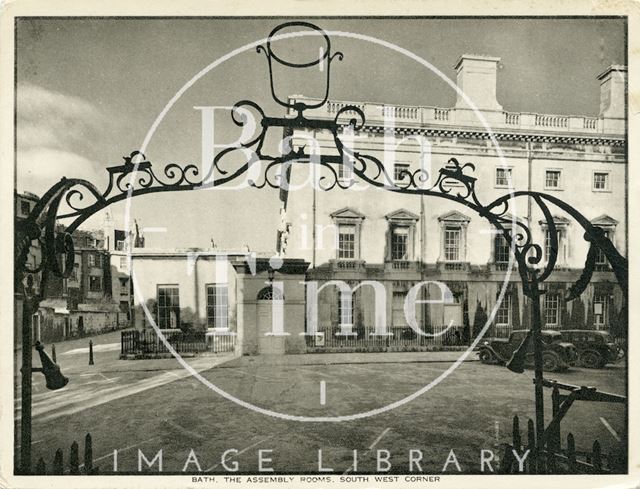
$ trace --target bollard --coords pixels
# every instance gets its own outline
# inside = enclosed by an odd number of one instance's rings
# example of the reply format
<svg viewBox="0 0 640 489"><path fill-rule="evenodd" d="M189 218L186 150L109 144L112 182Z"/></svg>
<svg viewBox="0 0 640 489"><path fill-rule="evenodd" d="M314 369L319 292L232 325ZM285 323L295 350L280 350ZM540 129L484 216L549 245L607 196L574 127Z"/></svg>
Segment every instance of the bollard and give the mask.
<svg viewBox="0 0 640 489"><path fill-rule="evenodd" d="M52 359L53 363L56 363L56 351L55 344L52 344L52 351L51 349L52 355Z"/></svg>
<svg viewBox="0 0 640 489"><path fill-rule="evenodd" d="M93 347L93 343L91 339L89 342L89 365L94 365Z"/></svg>

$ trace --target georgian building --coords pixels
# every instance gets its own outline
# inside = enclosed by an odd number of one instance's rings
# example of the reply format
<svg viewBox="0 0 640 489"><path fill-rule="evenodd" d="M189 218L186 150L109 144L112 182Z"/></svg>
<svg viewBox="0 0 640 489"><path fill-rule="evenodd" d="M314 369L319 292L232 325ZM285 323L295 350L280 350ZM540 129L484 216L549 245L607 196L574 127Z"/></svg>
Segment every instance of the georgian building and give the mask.
<svg viewBox="0 0 640 489"><path fill-rule="evenodd" d="M108 254L109 266L109 284L113 299L118 305L120 312L127 321L131 321L133 313L133 289L130 274L130 255L134 249L144 248L145 240L140 231L137 222L135 222L135 233L132 229L128 231L116 229L111 213L107 209L103 221L104 248Z"/></svg>
<svg viewBox="0 0 640 489"><path fill-rule="evenodd" d="M314 165L291 165L291 188L284 200L288 230L286 256L310 262L307 279L324 283L340 279L357 288L351 302L343 300L336 287L327 287L320 293L319 330L331 332L341 323L352 323L357 331L372 330L376 311L375 291L370 286L357 286L368 279L385 284L387 324L401 334L409 329L402 308L408 290L421 280L445 282L453 294L452 303L420 305L416 311L417 321L425 331L438 332L453 324L454 342L465 342L483 326L487 316L496 309L491 335L505 335L512 329L528 326L530 314L517 271L509 269L509 246L489 223L466 207L442 198L401 194L365 186L345 166L334 166L340 182L354 187L347 191L337 186L326 192L305 184ZM367 123L353 134L353 148L386 163L389 176L401 185L420 167L432 178L423 184L428 189L450 158L475 165L476 191L480 202L488 203L514 189L545 192L570 204L605 231L619 251L626 256L626 176L627 168L625 112L626 66L612 66L596 77L601 89L599 116L513 113L499 103L496 90L498 57L463 55L456 64L457 82L478 108L486 125L459 94L454 107L395 106L379 103L332 100L320 108L304 112L308 118L333 119L342 107L355 104L365 115ZM597 271L585 294L568 304L563 299L569 286L580 276L588 248L581 227L559 209L552 207L559 243L557 267L546 283L542 313L545 328L576 328L617 329L622 295L602 253L597 257ZM543 246L543 264L549 256L550 238L540 208L525 199L515 199L508 216L529 226L535 242ZM292 135L293 145L311 147L317 140L320 154L338 154L329 132L296 130ZM438 299L441 290L428 285L422 298ZM502 286L507 286L504 301L496 303ZM331 172L324 168L321 174L331 183ZM312 100L301 96L292 96L295 101Z"/></svg>
<svg viewBox="0 0 640 489"><path fill-rule="evenodd" d="M511 330L529 327L531 312L505 241L486 220L462 205L445 198L409 195L363 185L348 166L336 164L329 169L297 162L291 166L288 191L281 191L281 225L277 235L278 257L271 252L254 254L247 249L224 252L214 249L158 250L132 249L130 267L133 280L134 323L138 329L150 328L150 318L167 333L177 329L204 331L208 340L231 335L236 354L369 350L415 350L441 346L465 348L492 315L493 319L488 335L507 335ZM574 206L596 225L602 227L620 252L626 256L626 202L625 67L612 66L600 75L601 99L599 116L516 113L503 109L496 96L497 58L464 55L457 61L458 84L476 104L486 125L460 96L454 107L391 106L382 103L331 101L305 116L333 120L344 105L357 105L366 115L366 124L353 134L353 148L386 163L389 177L402 186L418 168L431 177L420 183L428 189L451 158L474 165L477 199L486 204L508 193L510 188L545 192ZM586 291L576 301L564 302L565 294L582 272L588 247L581 227L559 209L551 208L559 240L557 265L545 284L542 308L544 328L594 328L624 334L621 292L602 254L597 255L597 269ZM507 210L512 222L527 225L542 250L541 267L549 257L550 236L541 210L526 199L516 199ZM335 141L321 130L311 133L298 130L289 135L294 146L305 146L323 154L337 154ZM409 314L430 337L418 336L408 323L404 300L413 289L421 301ZM318 287L317 301L309 302L310 281ZM378 324L393 335L370 336ZM328 191L308 183L313 180L329 185L340 182ZM117 240L111 259L119 260ZM497 300L505 287L504 300Z"/></svg>
<svg viewBox="0 0 640 489"><path fill-rule="evenodd" d="M122 235L123 231L105 230L78 230L73 234L74 248L74 266L68 278L61 278L51 274L46 285L38 312L32 316L33 341L56 341L88 334L107 331L127 326L130 319L130 286L127 274L123 294L121 270L112 266L113 262L121 263L115 247L111 245L114 233ZM29 192L15 193L15 218L17 222L27 218L39 200L38 196ZM28 255L28 265L35 270L42 259L42 251L38 241L33 241ZM16 338L20 341L19 328L22 322L20 315L22 310L20 294L16 294ZM40 290L37 273L32 285L35 293Z"/></svg>
<svg viewBox="0 0 640 489"><path fill-rule="evenodd" d="M117 305L113 299L111 284L111 272L109 264L109 255L105 248L105 237L102 231L77 230L73 235L74 245L74 267L69 277L64 279L53 277L48 287L45 300L41 302L39 311L34 323L34 331L42 331L41 338L44 341L54 341L114 330L126 325L125 316L119 313Z"/></svg>

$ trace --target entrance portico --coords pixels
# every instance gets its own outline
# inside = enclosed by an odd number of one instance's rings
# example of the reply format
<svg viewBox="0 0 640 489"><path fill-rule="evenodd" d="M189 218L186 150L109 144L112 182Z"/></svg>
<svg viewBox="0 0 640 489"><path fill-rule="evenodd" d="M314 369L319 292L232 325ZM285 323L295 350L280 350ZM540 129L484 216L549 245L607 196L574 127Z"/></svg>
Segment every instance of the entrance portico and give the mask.
<svg viewBox="0 0 640 489"><path fill-rule="evenodd" d="M302 353L306 352L305 337L300 334L305 332L305 298L306 288L302 286L309 263L301 259L282 259L282 266L275 270L269 266L269 258L257 258L254 263L241 259L232 263L237 275L237 342L239 355ZM271 268L274 278L270 281L269 272Z"/></svg>

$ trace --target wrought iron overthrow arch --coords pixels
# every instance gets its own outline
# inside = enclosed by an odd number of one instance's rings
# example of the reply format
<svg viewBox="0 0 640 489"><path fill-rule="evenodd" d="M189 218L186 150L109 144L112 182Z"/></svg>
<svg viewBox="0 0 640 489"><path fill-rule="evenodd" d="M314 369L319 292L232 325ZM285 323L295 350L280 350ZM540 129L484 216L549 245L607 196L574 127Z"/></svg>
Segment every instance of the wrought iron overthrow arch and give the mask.
<svg viewBox="0 0 640 489"><path fill-rule="evenodd" d="M66 279L73 268L73 241L70 236L85 220L114 203L136 196L160 192L193 190L205 187L206 183L188 178L187 173L198 175L199 169L193 165L182 167L172 164L164 168L164 173L172 178L171 182L158 179L150 164L140 152L134 152L125 159L125 165L107 168L110 179L106 190L102 193L91 183L85 180L63 178L40 199L26 220L16 223L15 253L17 285L30 274L42 274L44 281L49 272ZM537 278L537 282L542 282L551 275L557 260L557 229L548 204L553 204L571 216L584 230L584 238L590 245L582 275L572 288L567 300L572 300L583 292L593 273L598 248L606 256L626 297L628 286L628 261L617 250L602 230L569 204L551 195L532 191L514 191L486 204L480 202L475 191L476 178L465 170L473 171L475 167L470 162L462 165L454 158L449 159L449 165L440 171L435 184L428 189L423 189L417 181L419 170L412 174L408 184L391 183L382 162L372 157L353 152L352 157L363 166L353 165L353 173L363 181L376 188L381 188L398 193L443 198L465 206L487 220L502 233L513 251L522 278L529 280L531 274L539 272L534 266L540 264L543 258L542 247L534 242L530 229L525 223L509 216L510 203L514 198L523 197L533 199L541 211L550 232L550 256ZM288 185L286 179L287 169L292 162L314 164L310 156L297 154L299 158L290 158L286 155L272 161L265 167L263 183L252 182L252 186L277 188ZM42 262L34 269L29 268L26 261L32 240L38 240L42 250ZM260 164L260 160L255 160L229 176L214 181L214 186L221 186L245 174L252 165ZM344 185L333 166L337 163L331 159L329 161L319 160L318 164L331 170L336 182L324 187L324 191ZM88 193L96 200L85 207L79 207L72 201L84 202ZM63 214L58 213L63 198L74 211ZM65 230L58 228L58 219L74 219ZM375 165L375 172L373 176L368 173L367 159ZM130 161L138 155L144 160L136 164ZM270 175L276 165L280 165L280 172ZM219 154L213 166L218 168ZM347 157L346 151L342 150L341 155ZM130 180L122 183L128 175ZM339 136L335 141L340 144Z"/></svg>
<svg viewBox="0 0 640 489"><path fill-rule="evenodd" d="M239 101L231 110L232 122L241 127L247 123L246 110L253 109L260 116L259 133L251 140L223 150L216 155L208 173L202 176L195 165L168 164L158 176L144 154L136 150L124 158L124 164L107 168L108 184L103 192L88 180L63 178L44 194L26 219L16 222L14 248L15 265L14 280L15 290L21 292L23 301L22 340L23 349L22 404L22 442L21 457L22 471L31 468L31 403L32 341L29 322L32 314L37 311L50 276L67 278L73 269L74 255L73 232L91 216L113 204L131 197L163 192L188 191L209 187L219 187L245 176L259 164L261 181L249 181L253 187L288 188L291 164L318 165L327 170L318 182L322 190L349 189L354 183L341 180L337 169L342 165L348 166L356 177L373 187L404 194L442 198L467 207L490 223L503 234L514 255L524 292L532 301L532 329L535 357L536 433L543 447L545 434L542 395L542 349L540 333L540 284L551 275L557 261L558 235L549 204L555 205L571 216L584 230L584 239L590 244L583 272L570 289L565 300L573 300L585 290L593 274L597 254L600 249L610 264L623 293L625 305L628 300L628 263L602 231L576 209L554 196L534 191L513 191L491 202L482 203L476 194L475 165L451 158L446 167L440 170L433 184L425 189L430 177L424 170L404 171L399 181L392 180L381 160L346 147L341 138L345 130L358 131L367 127L364 113L358 106L348 105L338 110L333 120L307 118L303 111L326 104L329 91L329 69L327 73L325 97L320 105L288 104L276 99L273 87L272 60L294 69L306 66L285 62L274 55L268 42L266 47L258 46L257 51L267 55L272 94L278 103L296 111L294 117L268 117L257 103L247 100ZM284 154L270 155L263 151L268 128L280 128L288 136L296 129L325 130L332 134L339 155L318 155L306 153L304 147L295 150L289 145ZM541 212L550 235L550 255L543 265L542 247L535 242L528 225L509 216L508 212L513 201L520 197L532 199ZM284 27L310 28L327 39L328 50L318 62L325 60L330 64L334 58L343 59L342 53L330 54L330 44L324 31L310 24L292 22L272 30L270 40ZM231 171L223 167L224 157L238 151L251 155L246 162ZM41 262L33 269L26 264L33 240L38 241L42 251ZM34 292L33 277L40 275L40 291ZM59 228L58 219L67 219L72 222L64 229ZM62 200L72 211L59 213Z"/></svg>

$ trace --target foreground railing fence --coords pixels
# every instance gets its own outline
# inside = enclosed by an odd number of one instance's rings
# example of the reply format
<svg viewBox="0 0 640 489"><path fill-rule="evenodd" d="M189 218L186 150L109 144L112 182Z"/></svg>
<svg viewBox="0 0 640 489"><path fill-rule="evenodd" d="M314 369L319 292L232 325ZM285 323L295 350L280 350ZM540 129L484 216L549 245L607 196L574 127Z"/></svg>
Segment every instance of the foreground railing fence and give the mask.
<svg viewBox="0 0 640 489"><path fill-rule="evenodd" d="M594 474L627 473L627 461L626 444L618 445L622 451L604 454L599 441L594 439L588 451L576 449L576 440L572 432L566 435L566 445L562 443L561 422L574 402L579 401L615 403L625 404L627 397L600 391L592 387L570 385L546 379L542 383L543 387L551 388L552 419L543 432L536 434L533 420L529 419L527 423L527 441L526 445L521 442L519 417L514 414L512 428L512 439L510 444L504 444L504 451L500 463L500 472L504 474Z"/></svg>
<svg viewBox="0 0 640 489"><path fill-rule="evenodd" d="M566 444L562 444L559 431L556 441L548 443L546 447L539 449L536 444L534 423L532 419L528 419L527 426L527 444L522 444L519 423L519 416L513 415L513 432L512 443L504 445L504 450L500 464L499 473L506 474L595 474L623 473L627 470L625 460L616 454L603 454L599 440L595 440L592 444L590 450L577 450L575 437L571 432L566 435ZM518 459L524 460L521 464Z"/></svg>
<svg viewBox="0 0 640 489"><path fill-rule="evenodd" d="M57 449L50 464L47 464L44 458L40 457L34 469L33 475L95 475L99 473L99 468L94 466L93 459L92 437L88 432L85 437L83 463L80 464L79 445L75 440L72 444L69 451L68 466L65 467L64 459L65 461L64 452L61 448Z"/></svg>

